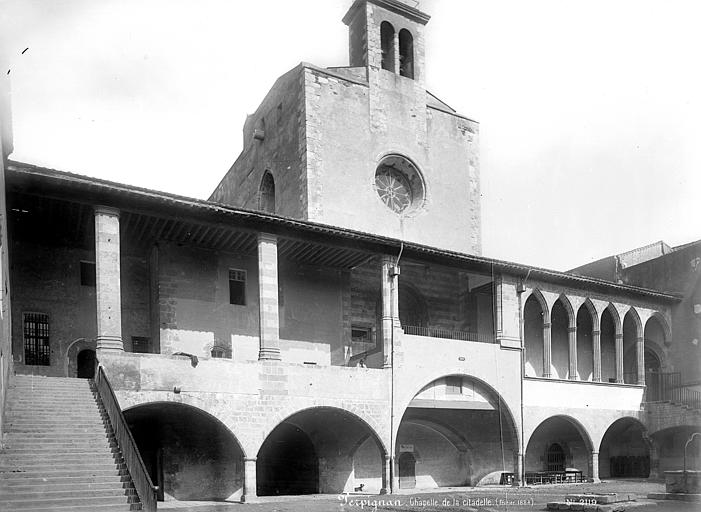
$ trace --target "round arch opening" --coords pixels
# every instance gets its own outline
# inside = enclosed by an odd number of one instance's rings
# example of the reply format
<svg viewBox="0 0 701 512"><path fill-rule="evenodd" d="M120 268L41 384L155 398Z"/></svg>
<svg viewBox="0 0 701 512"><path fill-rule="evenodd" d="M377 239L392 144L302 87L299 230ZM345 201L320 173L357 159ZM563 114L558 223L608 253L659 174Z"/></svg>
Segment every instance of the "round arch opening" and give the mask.
<svg viewBox="0 0 701 512"><path fill-rule="evenodd" d="M541 422L531 435L526 448L525 461L526 483L556 483L582 481L592 476L589 472L589 464L592 448L591 440L583 427L571 418L564 416L553 416Z"/></svg>
<svg viewBox="0 0 701 512"><path fill-rule="evenodd" d="M259 450L256 465L257 492L259 496L296 495L323 493L362 492L379 493L383 488L384 450L375 433L365 422L350 412L330 407L319 407L297 412L280 423L269 434Z"/></svg>
<svg viewBox="0 0 701 512"><path fill-rule="evenodd" d="M645 439L645 427L635 418L621 418L610 425L603 436L599 452L599 478L647 478L650 474L650 452L648 443Z"/></svg>
<svg viewBox="0 0 701 512"><path fill-rule="evenodd" d="M227 427L214 417L198 408L178 403L156 402L136 406L124 411L124 415L153 483L159 487L159 500L169 499L182 500L206 500L219 501L239 498L243 490L243 452L236 438Z"/></svg>
<svg viewBox="0 0 701 512"><path fill-rule="evenodd" d="M478 379L464 375L448 375L434 380L425 386L413 397L403 415L398 429L395 447L395 474L399 475L399 489L425 489L456 486L471 486L509 483L514 472L518 441L515 425L511 413L499 395L487 385Z"/></svg>

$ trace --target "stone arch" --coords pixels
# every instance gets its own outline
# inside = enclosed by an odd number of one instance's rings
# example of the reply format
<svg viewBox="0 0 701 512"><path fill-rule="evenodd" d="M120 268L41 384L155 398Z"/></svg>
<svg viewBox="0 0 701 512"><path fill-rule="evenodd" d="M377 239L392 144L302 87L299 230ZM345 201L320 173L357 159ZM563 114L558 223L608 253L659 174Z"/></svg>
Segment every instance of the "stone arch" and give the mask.
<svg viewBox="0 0 701 512"><path fill-rule="evenodd" d="M609 302L604 311L608 311L611 316L613 320L616 333L622 333L622 321L621 316L618 310L613 303ZM603 316L603 311L602 314Z"/></svg>
<svg viewBox="0 0 701 512"><path fill-rule="evenodd" d="M414 48L413 36L409 30L405 29L401 29L399 32L399 43L400 75L408 78L415 79Z"/></svg>
<svg viewBox="0 0 701 512"><path fill-rule="evenodd" d="M541 309L543 313L543 321L546 323L550 323L550 308L546 300L541 292L538 288L532 288L526 295L523 299L524 308L526 302L530 297L534 297L540 305Z"/></svg>
<svg viewBox="0 0 701 512"><path fill-rule="evenodd" d="M259 495L331 493L349 492L360 482L370 490L380 492L383 482L384 459L387 455L386 446L374 428L361 417L345 409L329 406L314 406L298 410L286 416L267 433L257 453L257 483ZM362 470L362 477L357 476L358 470Z"/></svg>
<svg viewBox="0 0 701 512"><path fill-rule="evenodd" d="M593 376L595 363L594 358L594 342L593 344L594 331L598 331L598 316L591 302L584 301L579 307L576 313L576 324L577 328L576 333L577 341L576 345L577 355L577 374L580 380L589 381L594 380Z"/></svg>
<svg viewBox="0 0 701 512"><path fill-rule="evenodd" d="M576 314L573 306L568 296L563 293L559 295L555 303L560 302L564 308L567 313L568 317L568 328L576 327Z"/></svg>
<svg viewBox="0 0 701 512"><path fill-rule="evenodd" d="M395 71L395 44L394 42L395 30L392 24L387 21L383 21L380 25L381 55L381 68L393 72Z"/></svg>
<svg viewBox="0 0 701 512"><path fill-rule="evenodd" d="M96 341L84 338L77 338L68 345L65 351L65 357L64 361L65 375L69 377L77 377L77 358L79 353L83 350L87 349L96 350Z"/></svg>
<svg viewBox="0 0 701 512"><path fill-rule="evenodd" d="M660 312L655 311L651 315L647 320L644 327L643 331L643 335L646 340L647 345L648 338L645 333L648 327L651 323L657 323L661 329L663 334L663 342L660 346L664 347L671 344L671 329L665 317Z"/></svg>
<svg viewBox="0 0 701 512"><path fill-rule="evenodd" d="M276 213L276 189L274 177L270 171L266 170L263 175L259 188L259 210L268 213Z"/></svg>
<svg viewBox="0 0 701 512"><path fill-rule="evenodd" d="M568 415L553 415L541 421L528 437L524 457L524 467L527 472L535 472L548 471L547 465L548 461L546 455L549 448L554 444L559 445L564 451L565 459L563 463L565 468L573 467L583 472L583 475L587 474L593 445L590 434L579 421Z"/></svg>
<svg viewBox="0 0 701 512"><path fill-rule="evenodd" d="M638 338L643 336L643 324L640 315L634 306L631 306L627 311L625 315L624 314L624 319L630 315L630 317L633 321L636 329L635 333L635 337Z"/></svg>
<svg viewBox="0 0 701 512"><path fill-rule="evenodd" d="M513 466L519 447L519 434L514 417L505 401L495 389L480 379L466 373L456 372L443 374L429 380L427 384L411 390L411 399L404 403L401 416L396 415L394 438L395 463L401 448L409 446L411 450L421 454L421 471L416 473L416 488L435 488L449 486L476 485L489 475L499 484L501 474L514 472ZM501 452L502 458L494 457Z"/></svg>
<svg viewBox="0 0 701 512"><path fill-rule="evenodd" d="M603 434L598 448L599 457L599 474L600 478L617 477L639 477L648 478L650 471L650 455L651 442L645 425L637 418L630 416L625 416L615 420L607 427Z"/></svg>
<svg viewBox="0 0 701 512"><path fill-rule="evenodd" d="M592 323L592 331L600 331L600 317L598 312L596 308L591 299L587 297L584 301L580 307L585 307L588 311L591 317Z"/></svg>
<svg viewBox="0 0 701 512"><path fill-rule="evenodd" d="M171 401L148 401L125 408L123 412L143 460L154 484L158 486L161 500L167 495L179 500L218 499L238 499L243 491L245 448L238 438L224 422L204 409L188 404Z"/></svg>
<svg viewBox="0 0 701 512"><path fill-rule="evenodd" d="M547 317L549 323L549 314L547 305L542 295L536 289L525 298L522 311L524 346L525 351L524 364L525 375L531 377L542 377L550 371L544 367L544 333L543 329Z"/></svg>
<svg viewBox="0 0 701 512"><path fill-rule="evenodd" d="M623 344L623 352L624 382L630 384L636 384L638 380L637 340L643 336L642 321L635 307L631 306L625 314L623 318L622 326Z"/></svg>

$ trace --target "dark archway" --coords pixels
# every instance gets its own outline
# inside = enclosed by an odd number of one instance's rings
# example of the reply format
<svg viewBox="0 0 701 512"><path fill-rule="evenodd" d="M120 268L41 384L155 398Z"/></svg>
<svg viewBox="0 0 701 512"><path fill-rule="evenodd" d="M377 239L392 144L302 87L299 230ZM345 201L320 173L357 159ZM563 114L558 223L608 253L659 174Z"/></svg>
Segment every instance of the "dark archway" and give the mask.
<svg viewBox="0 0 701 512"><path fill-rule="evenodd" d="M124 411L124 415L154 484L159 486L161 501L167 496L179 500L222 500L238 498L242 492L243 482L243 452L237 440L228 428L213 416L197 408L179 403L159 402L140 405Z"/></svg>
<svg viewBox="0 0 701 512"><path fill-rule="evenodd" d="M408 30L402 29L399 33L399 44L400 66L400 75L412 79L414 78L414 55L413 36Z"/></svg>
<svg viewBox="0 0 701 512"><path fill-rule="evenodd" d="M642 334L640 331L640 321L636 311L632 308L625 314L622 328L623 338L623 355L624 377L624 382L628 384L636 384L638 380L637 357L637 340Z"/></svg>
<svg viewBox="0 0 701 512"><path fill-rule="evenodd" d="M399 314L401 326L429 327L429 316L426 302L420 291L410 285L406 284L400 283L399 288Z"/></svg>
<svg viewBox="0 0 701 512"><path fill-rule="evenodd" d="M77 358L77 378L87 378L91 379L95 377L96 354L94 350L90 349L84 349L79 352Z"/></svg>
<svg viewBox="0 0 701 512"><path fill-rule="evenodd" d="M568 377L569 365L569 336L568 331L570 323L569 315L562 299L558 299L553 306L551 312L551 358L552 378L565 379Z"/></svg>
<svg viewBox="0 0 701 512"><path fill-rule="evenodd" d="M388 21L383 21L380 26L381 38L381 65L382 69L394 72L395 70L395 46L394 39L395 31L392 25Z"/></svg>
<svg viewBox="0 0 701 512"><path fill-rule="evenodd" d="M593 315L587 304L583 304L579 309L576 317L577 327L576 336L577 334L577 371L579 380L588 381L593 381L593 375L594 360L593 353Z"/></svg>
<svg viewBox="0 0 701 512"><path fill-rule="evenodd" d="M601 357L601 374L602 382L616 382L616 350L615 346L616 326L615 320L609 308L606 308L602 314L601 319L600 335Z"/></svg>
<svg viewBox="0 0 701 512"><path fill-rule="evenodd" d="M526 301L524 309L524 333L525 355L525 372L526 376L537 377L543 377L543 336L544 310L542 304L534 294L531 294Z"/></svg>
<svg viewBox="0 0 701 512"><path fill-rule="evenodd" d="M533 432L527 444L525 459L526 482L542 482L542 475L553 471L578 470L582 472L583 477L589 476L588 471L592 448L591 438L579 422L568 416L554 416L542 421Z"/></svg>
<svg viewBox="0 0 701 512"><path fill-rule="evenodd" d="M650 454L649 445L645 438L645 428L637 419L628 417L619 419L610 425L603 437L599 451L599 472L600 478L620 477L635 477L648 478L650 471Z"/></svg>
<svg viewBox="0 0 701 512"><path fill-rule="evenodd" d="M257 489L260 496L350 492L362 485L365 492L379 492L383 487L384 451L375 432L362 420L348 411L329 407L319 407L301 411L290 416L275 427L266 438L258 453L257 464Z"/></svg>
<svg viewBox="0 0 701 512"><path fill-rule="evenodd" d="M259 193L259 209L264 212L271 213L276 213L276 191L274 178L270 172L266 171L261 181Z"/></svg>

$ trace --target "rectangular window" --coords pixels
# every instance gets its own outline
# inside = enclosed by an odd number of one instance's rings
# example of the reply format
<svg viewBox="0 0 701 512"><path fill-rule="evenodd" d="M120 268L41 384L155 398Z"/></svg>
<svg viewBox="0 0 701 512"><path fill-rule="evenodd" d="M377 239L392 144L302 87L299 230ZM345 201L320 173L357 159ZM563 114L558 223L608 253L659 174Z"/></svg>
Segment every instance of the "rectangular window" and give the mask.
<svg viewBox="0 0 701 512"><path fill-rule="evenodd" d="M353 326L351 329L351 341L354 343L372 343L371 329L364 327Z"/></svg>
<svg viewBox="0 0 701 512"><path fill-rule="evenodd" d="M230 269L229 272L229 282L230 304L241 305L246 305L246 270Z"/></svg>
<svg viewBox="0 0 701 512"><path fill-rule="evenodd" d="M96 287L96 265L94 262L80 261L80 273L81 285L83 286Z"/></svg>
<svg viewBox="0 0 701 512"><path fill-rule="evenodd" d="M50 365L49 319L48 314L36 313L24 313L23 318L24 346L24 357L26 365Z"/></svg>
<svg viewBox="0 0 701 512"><path fill-rule="evenodd" d="M446 377L446 395L458 395L462 394L462 377Z"/></svg>
<svg viewBox="0 0 701 512"><path fill-rule="evenodd" d="M131 341L132 339L132 352L137 353L151 353L150 341L150 337L132 336Z"/></svg>

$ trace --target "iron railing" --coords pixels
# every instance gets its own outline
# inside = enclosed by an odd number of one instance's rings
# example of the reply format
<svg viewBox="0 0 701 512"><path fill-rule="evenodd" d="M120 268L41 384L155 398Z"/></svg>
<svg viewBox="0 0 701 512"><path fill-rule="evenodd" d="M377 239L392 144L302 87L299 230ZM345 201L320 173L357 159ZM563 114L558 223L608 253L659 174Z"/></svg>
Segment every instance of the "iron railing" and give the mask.
<svg viewBox="0 0 701 512"><path fill-rule="evenodd" d="M682 381L681 373L677 372L646 372L646 402L667 401L686 406L693 409L701 410L701 392L683 386Z"/></svg>
<svg viewBox="0 0 701 512"><path fill-rule="evenodd" d="M406 334L413 335L440 338L467 341L487 343L494 343L494 337L490 334L471 331L466 331L452 330L441 328L417 326L403 325L402 328Z"/></svg>
<svg viewBox="0 0 701 512"><path fill-rule="evenodd" d="M157 496L158 488L154 486L132 436L112 388L102 366L98 366L95 376L95 383L99 396L106 411L118 444L135 488L143 507L146 512L155 512L157 508Z"/></svg>

